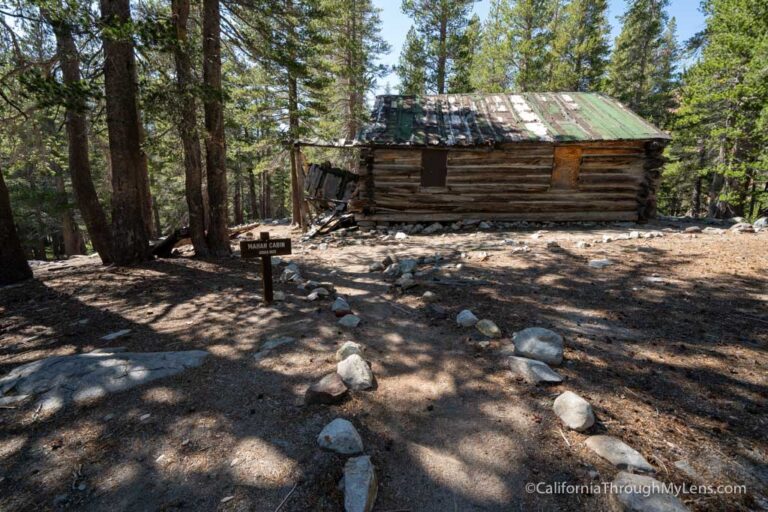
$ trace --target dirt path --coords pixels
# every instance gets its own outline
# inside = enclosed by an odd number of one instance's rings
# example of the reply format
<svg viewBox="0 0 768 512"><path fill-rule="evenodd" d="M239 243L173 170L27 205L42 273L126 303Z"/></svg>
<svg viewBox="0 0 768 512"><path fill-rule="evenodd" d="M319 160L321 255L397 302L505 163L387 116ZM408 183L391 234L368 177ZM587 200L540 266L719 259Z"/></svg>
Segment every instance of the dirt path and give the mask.
<svg viewBox="0 0 768 512"><path fill-rule="evenodd" d="M669 228L662 226L554 229L531 239L532 231L460 232L382 241L380 236L358 235L299 244L293 234L297 254L291 257L307 279L332 282L364 322L355 330L340 330L327 299L309 303L293 284L277 284L288 299L269 308L259 305L260 283L257 264L234 258L223 261L161 260L131 269L102 268L86 258L67 268L38 267L35 282L0 290L0 374L39 358L124 345L129 351L208 350L211 354L202 367L48 416L28 404L0 411L0 510L273 510L295 488L282 510L341 510L342 494L337 488L344 459L318 450L315 435L335 416L350 419L359 431L380 475L377 511L607 510L608 498L601 494L555 495L525 493L526 482L585 484L612 480L617 470L584 447L586 435L566 430L552 411L552 399L564 390L574 390L591 401L599 421L590 433L607 433L623 439L646 457L664 483L747 484L747 495L684 495L684 502L694 510L755 510L768 506L768 452L766 411L768 356L768 234L681 234L677 228L660 237L592 243L607 236ZM530 326L548 327L567 339L562 385L541 388L512 379L499 352L514 332ZM305 387L335 369L334 351L346 339L364 344L379 387L354 394L339 406L302 405ZM390 252L403 257L442 255L441 269L417 278L418 286L403 294L392 292L388 278L367 268ZM454 317L464 307L499 324L506 339L488 344L477 331L456 326ZM252 355L271 336L294 336L298 342L279 347L258 362ZM432 290L449 313L447 320L428 316L421 294ZM589 259L610 258L616 264L602 269L588 267ZM102 335L127 328L132 334L105 343ZM290 235L286 227L274 227L272 237ZM593 245L578 249L580 239Z"/></svg>

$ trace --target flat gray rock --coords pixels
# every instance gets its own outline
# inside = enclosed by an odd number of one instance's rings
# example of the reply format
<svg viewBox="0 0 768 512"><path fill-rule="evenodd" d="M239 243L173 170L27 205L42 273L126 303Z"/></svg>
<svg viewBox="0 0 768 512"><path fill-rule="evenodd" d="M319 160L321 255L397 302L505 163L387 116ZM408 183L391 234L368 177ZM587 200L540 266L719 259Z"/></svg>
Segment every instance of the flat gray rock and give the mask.
<svg viewBox="0 0 768 512"><path fill-rule="evenodd" d="M563 358L564 344L562 336L548 329L537 327L531 327L516 333L513 337L513 341L515 345L515 354L520 356L538 360L553 365L558 365L562 363Z"/></svg>
<svg viewBox="0 0 768 512"><path fill-rule="evenodd" d="M559 383L563 381L562 377L549 367L546 363L536 360L520 357L513 356L508 359L510 369L515 376L520 377L532 384L547 383Z"/></svg>
<svg viewBox="0 0 768 512"><path fill-rule="evenodd" d="M325 426L318 436L317 441L320 447L344 455L352 455L361 453L363 450L363 443L359 434L350 421L338 417Z"/></svg>
<svg viewBox="0 0 768 512"><path fill-rule="evenodd" d="M288 336L277 336L279 337L274 337L267 340L262 344L258 352L254 354L254 358L258 361L268 356L271 352L274 349L281 346L294 343L296 340L295 338Z"/></svg>
<svg viewBox="0 0 768 512"><path fill-rule="evenodd" d="M314 404L323 404L327 405L339 403L343 400L347 392L347 388L339 375L335 372L325 376L317 382L309 386L305 394L305 404L309 405Z"/></svg>
<svg viewBox="0 0 768 512"><path fill-rule="evenodd" d="M620 512L686 512L690 510L673 494L663 492L662 483L652 477L624 472L620 472L612 482L615 490L610 495L613 501L614 509Z"/></svg>
<svg viewBox="0 0 768 512"><path fill-rule="evenodd" d="M457 316L456 320L458 325L462 327L471 327L476 325L479 321L477 317L469 310L464 309Z"/></svg>
<svg viewBox="0 0 768 512"><path fill-rule="evenodd" d="M332 312L338 317L342 317L346 315L351 314L351 308L348 302L342 297L337 297L333 303L331 307Z"/></svg>
<svg viewBox="0 0 768 512"><path fill-rule="evenodd" d="M46 411L57 411L68 403L82 401L92 398L100 398L112 393L132 388L163 377L174 375L188 368L200 366L209 353L205 351L181 351L183 352L113 353L91 353L50 357L17 367L0 379L0 396L13 391L14 396L23 395L40 396L39 405Z"/></svg>
<svg viewBox="0 0 768 512"><path fill-rule="evenodd" d="M344 508L345 512L372 512L377 495L377 479L374 467L369 456L360 456L351 458L347 461L344 467Z"/></svg>
<svg viewBox="0 0 768 512"><path fill-rule="evenodd" d="M367 362L358 354L351 354L337 364L337 372L340 376L348 388L356 391L368 389L373 387L373 374Z"/></svg>
<svg viewBox="0 0 768 512"><path fill-rule="evenodd" d="M358 326L361 320L358 316L352 314L348 314L340 318L337 323L342 326L348 328L354 328Z"/></svg>
<svg viewBox="0 0 768 512"><path fill-rule="evenodd" d="M581 432L590 428L594 423L595 419L591 405L584 399L578 395L570 391L566 391L560 395L555 399L553 407L554 411L568 428Z"/></svg>
<svg viewBox="0 0 768 512"><path fill-rule="evenodd" d="M586 446L598 455L610 462L620 469L630 470L651 473L656 471L640 453L615 437L604 435L596 435L588 438L585 442Z"/></svg>
<svg viewBox="0 0 768 512"><path fill-rule="evenodd" d="M399 261L399 269L401 274L412 273L414 272L418 265L418 261L415 259L410 258L404 259Z"/></svg>

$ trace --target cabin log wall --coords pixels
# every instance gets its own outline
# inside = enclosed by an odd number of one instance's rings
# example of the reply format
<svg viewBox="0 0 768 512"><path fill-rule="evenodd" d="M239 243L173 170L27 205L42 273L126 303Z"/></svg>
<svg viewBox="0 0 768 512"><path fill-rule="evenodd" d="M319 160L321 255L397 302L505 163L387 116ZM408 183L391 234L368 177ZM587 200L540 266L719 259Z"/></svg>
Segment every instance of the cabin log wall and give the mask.
<svg viewBox="0 0 768 512"><path fill-rule="evenodd" d="M495 220L568 221L590 220L625 221L646 220L655 214L655 192L662 163L663 144L645 141L579 143L581 158L575 187L552 186L555 145L549 144L517 144L492 150L466 150L450 149L448 153L446 187L420 187L421 165L421 148L366 149L362 153L361 171L363 175L356 199L350 205L359 220L388 221L448 221L472 218Z"/></svg>

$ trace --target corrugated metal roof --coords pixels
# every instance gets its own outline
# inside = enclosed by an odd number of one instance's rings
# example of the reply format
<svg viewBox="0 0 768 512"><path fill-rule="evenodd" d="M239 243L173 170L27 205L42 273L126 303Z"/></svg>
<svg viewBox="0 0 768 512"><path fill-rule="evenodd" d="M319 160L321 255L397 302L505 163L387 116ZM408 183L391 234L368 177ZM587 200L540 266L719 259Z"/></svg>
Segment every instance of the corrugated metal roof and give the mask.
<svg viewBox="0 0 768 512"><path fill-rule="evenodd" d="M373 109L371 122L359 132L354 144L408 146L493 146L497 144L521 142L552 142L669 139L669 135L659 130L617 101L599 93L568 93L456 94L417 97L389 95L378 96Z"/></svg>

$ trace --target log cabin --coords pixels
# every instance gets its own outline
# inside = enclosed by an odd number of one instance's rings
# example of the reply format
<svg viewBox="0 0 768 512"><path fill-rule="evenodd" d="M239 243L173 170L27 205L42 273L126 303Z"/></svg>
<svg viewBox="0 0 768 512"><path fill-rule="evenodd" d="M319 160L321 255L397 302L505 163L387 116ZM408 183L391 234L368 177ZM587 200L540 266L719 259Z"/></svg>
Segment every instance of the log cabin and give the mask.
<svg viewBox="0 0 768 512"><path fill-rule="evenodd" d="M644 221L655 216L657 186L663 161L662 152L670 137L613 99L600 93L453 94L421 97L388 95L376 97L370 124L363 127L352 145L361 148L358 186L349 205L358 223L455 221L468 219L546 221Z"/></svg>

